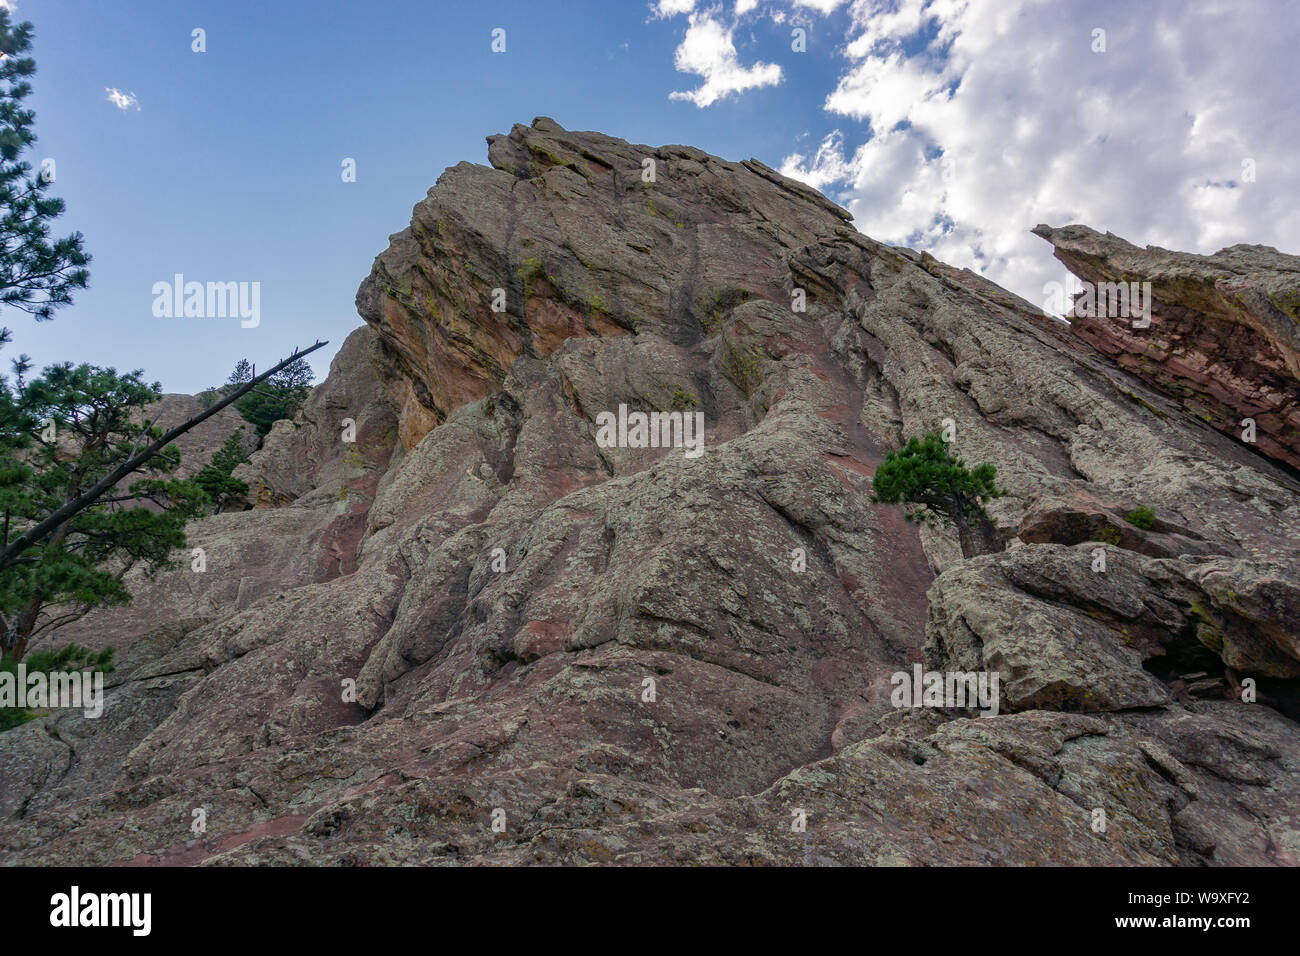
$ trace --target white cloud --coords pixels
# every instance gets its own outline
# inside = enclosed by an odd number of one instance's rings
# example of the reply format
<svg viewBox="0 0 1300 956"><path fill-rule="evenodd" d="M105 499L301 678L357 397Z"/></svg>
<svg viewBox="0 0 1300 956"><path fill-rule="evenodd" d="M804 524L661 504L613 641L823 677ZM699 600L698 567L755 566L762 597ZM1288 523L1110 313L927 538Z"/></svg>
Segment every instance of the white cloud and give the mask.
<svg viewBox="0 0 1300 956"><path fill-rule="evenodd" d="M668 18L679 14L690 13L694 8L695 0L659 0L653 5L654 19Z"/></svg>
<svg viewBox="0 0 1300 956"><path fill-rule="evenodd" d="M877 132L886 132L915 112L918 104L942 92L943 77L935 75L918 62L896 52L884 57L867 57L841 79L837 88L826 101L826 109L861 120L869 120Z"/></svg>
<svg viewBox="0 0 1300 956"><path fill-rule="evenodd" d="M846 0L794 0L796 6L814 9L823 15L828 15L843 4Z"/></svg>
<svg viewBox="0 0 1300 956"><path fill-rule="evenodd" d="M1300 142L1293 97L1300 71L1292 52L1300 41L1300 21L1286 11L1287 0L1256 0L1188 5L1176 0L1005 0L997 5L956 0L853 0L846 67L824 103L828 113L871 126L828 136L814 153L788 156L782 171L828 191L854 213L859 229L877 239L928 249L941 259L982 272L1039 305L1044 283L1064 277L1047 244L1027 231L1037 223L1084 222L1135 242L1205 252L1238 242L1258 242L1300 252L1300 167L1293 159ZM1107 52L1092 53L1093 29L1107 30ZM1245 182L1242 163L1255 160L1258 182Z"/></svg>
<svg viewBox="0 0 1300 956"><path fill-rule="evenodd" d="M703 77L704 83L693 91L677 91L670 94L670 99L691 101L702 108L730 95L754 88L779 84L783 78L782 67L773 63L758 62L748 68L741 65L733 40L734 26L726 27L715 18L712 12L691 14L686 34L676 51L674 61L677 71Z"/></svg>
<svg viewBox="0 0 1300 956"><path fill-rule="evenodd" d="M127 110L131 109L140 110L139 102L134 93L126 93L115 88L106 88L107 98L112 104L122 110Z"/></svg>

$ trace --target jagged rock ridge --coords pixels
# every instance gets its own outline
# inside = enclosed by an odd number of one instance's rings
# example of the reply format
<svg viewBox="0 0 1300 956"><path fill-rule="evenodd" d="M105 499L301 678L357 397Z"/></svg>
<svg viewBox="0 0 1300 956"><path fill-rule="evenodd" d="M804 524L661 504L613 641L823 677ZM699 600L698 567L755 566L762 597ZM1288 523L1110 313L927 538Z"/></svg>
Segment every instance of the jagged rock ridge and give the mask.
<svg viewBox="0 0 1300 956"><path fill-rule="evenodd" d="M1300 490L1291 474L1206 424L1095 346L979 276L857 234L844 211L758 162L731 163L684 146L643 147L539 119L489 140L490 168L463 163L446 171L362 283L357 305L368 326L352 335L295 423L280 423L243 470L262 507L197 522L190 537L208 549L208 571L137 583L137 607L88 616L75 638L124 648L103 719L56 715L0 736L0 858L8 862L275 863L541 862L1295 864L1300 840L1290 809L1300 792L1295 682L1300 673ZM963 561L951 534L919 530L870 497L871 474L890 448L951 418L963 457L995 464L1008 493L993 508L1008 549ZM1004 674L1002 714L989 718L890 706L890 675L914 665ZM600 448L593 439L596 414L620 407L704 412L708 450ZM1124 520L1140 504L1157 513L1149 529ZM204 836L189 833L193 807L208 809ZM357 421L357 443L338 442L343 418ZM1259 702L1240 702L1242 679L1258 682ZM792 811L807 813L806 833L791 830Z"/></svg>
<svg viewBox="0 0 1300 956"><path fill-rule="evenodd" d="M1134 374L1179 399L1187 410L1228 434L1241 436L1246 419L1254 421L1258 450L1273 458L1300 469L1300 257L1282 254L1270 246L1234 245L1207 257L1149 247L1143 250L1117 237L1077 225L1056 229L1041 224L1033 231L1052 243L1057 258L1082 280L1093 284L1151 282L1153 294L1148 328L1095 313L1073 317L1070 330Z"/></svg>

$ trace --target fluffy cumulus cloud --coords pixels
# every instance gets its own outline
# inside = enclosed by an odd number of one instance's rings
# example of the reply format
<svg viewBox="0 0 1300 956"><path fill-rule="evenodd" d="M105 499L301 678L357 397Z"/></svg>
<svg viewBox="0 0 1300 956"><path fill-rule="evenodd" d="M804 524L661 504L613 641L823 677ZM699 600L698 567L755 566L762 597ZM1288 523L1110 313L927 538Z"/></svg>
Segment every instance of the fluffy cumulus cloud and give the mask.
<svg viewBox="0 0 1300 956"><path fill-rule="evenodd" d="M1294 160L1300 137L1294 94L1300 69L1293 52L1300 44L1300 19L1291 0L1145 0L998 0L853 0L840 75L823 106L839 128L813 149L787 157L782 171L824 190L851 210L861 231L883 241L927 249L945 261L975 269L1042 306L1044 283L1065 278L1046 243L1027 232L1034 224L1082 222L1141 243L1208 253L1238 242L1258 242L1300 253L1300 166Z"/></svg>
<svg viewBox="0 0 1300 956"><path fill-rule="evenodd" d="M692 12L696 0L659 0L652 8L655 18L666 18L685 13Z"/></svg>
<svg viewBox="0 0 1300 956"><path fill-rule="evenodd" d="M106 92L108 101L121 110L140 109L138 100L134 93L127 93L115 88L106 88Z"/></svg>
<svg viewBox="0 0 1300 956"><path fill-rule="evenodd" d="M702 77L704 82L694 90L672 92L671 99L692 101L701 108L709 106L721 99L754 88L779 84L783 77L781 66L773 63L757 62L749 66L742 66L734 41L735 22L724 22L718 10L691 12L685 36L675 52L674 62L677 71ZM682 5L682 0L662 0L656 9L663 15L666 7Z"/></svg>

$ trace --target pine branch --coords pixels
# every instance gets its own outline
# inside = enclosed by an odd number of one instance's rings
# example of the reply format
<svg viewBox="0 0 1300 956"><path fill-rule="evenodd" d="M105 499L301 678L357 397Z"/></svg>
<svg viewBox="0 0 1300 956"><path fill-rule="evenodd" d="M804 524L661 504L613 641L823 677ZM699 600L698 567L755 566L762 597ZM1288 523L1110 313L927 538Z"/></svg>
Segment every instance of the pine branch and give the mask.
<svg viewBox="0 0 1300 956"><path fill-rule="evenodd" d="M328 341L317 341L314 345L301 351L297 350L270 370L256 377L213 406L170 430L111 472L90 489L76 498L68 501L53 513L17 537L0 552L0 571L10 566L20 553L31 547L75 515L96 503L101 495L116 485L120 480L138 469L141 464L159 454L170 442L233 403L257 385L296 360L326 345Z"/></svg>

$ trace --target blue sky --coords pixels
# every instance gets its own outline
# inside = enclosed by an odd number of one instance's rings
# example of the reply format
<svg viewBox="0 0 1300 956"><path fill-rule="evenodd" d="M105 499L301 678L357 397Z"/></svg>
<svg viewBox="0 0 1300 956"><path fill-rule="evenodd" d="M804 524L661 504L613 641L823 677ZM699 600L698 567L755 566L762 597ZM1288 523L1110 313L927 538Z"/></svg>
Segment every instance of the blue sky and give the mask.
<svg viewBox="0 0 1300 956"><path fill-rule="evenodd" d="M735 159L756 155L776 165L819 118L816 90L835 82L831 59L792 54L788 32L764 20L736 35L737 46L783 63L786 82L705 110L667 95L697 85L672 66L684 24L652 19L649 7L639 3L384 3L274 2L179 3L174 0L18 2L15 17L33 21L38 142L30 158L54 157L58 176L52 190L68 203L59 231L81 230L93 257L90 288L52 321L38 325L18 312L0 318L16 335L11 354L25 350L40 364L63 359L144 370L169 391L193 391L222 380L241 356L264 364L319 336L332 342L313 359L319 377L347 333L360 324L352 300L371 263L445 168L463 160L486 163L485 137L544 114L573 129L596 129L646 144L688 143ZM236 319L154 318L151 286L179 272L189 280L261 282L261 323L244 330ZM105 95L108 87L135 96L140 108L118 109ZM491 52L491 30L506 29L506 53ZM205 29L207 52L191 52L191 30ZM356 159L357 182L342 182L341 161Z"/></svg>
<svg viewBox="0 0 1300 956"><path fill-rule="evenodd" d="M572 129L595 129L645 144L687 143L733 160L752 156L820 188L854 212L858 228L882 241L908 244L983 273L1037 303L1046 282L1065 280L1044 242L1028 234L1035 223L1083 222L1139 242L1208 253L1234 242L1258 242L1300 252L1300 118L1293 92L1300 79L1300 4L1295 0L719 0L349 3L252 0L0 0L35 27L37 142L29 161L56 160L55 193L68 202L57 232L83 231L92 262L90 288L47 324L13 311L0 317L15 337L4 359L25 351L40 365L65 359L144 371L170 391L194 391L221 381L241 356L265 364L320 336L332 345L312 358L319 377L347 333L360 324L352 300L371 263L446 166L487 160L484 137L546 114ZM178 273L189 281L260 282L261 322L247 330L234 318L155 318L152 287ZM506 53L491 52L491 30L506 29ZM807 53L790 49L795 26L807 30ZM356 159L357 182L341 181L343 159ZM194 28L206 30L206 53L191 52Z"/></svg>

